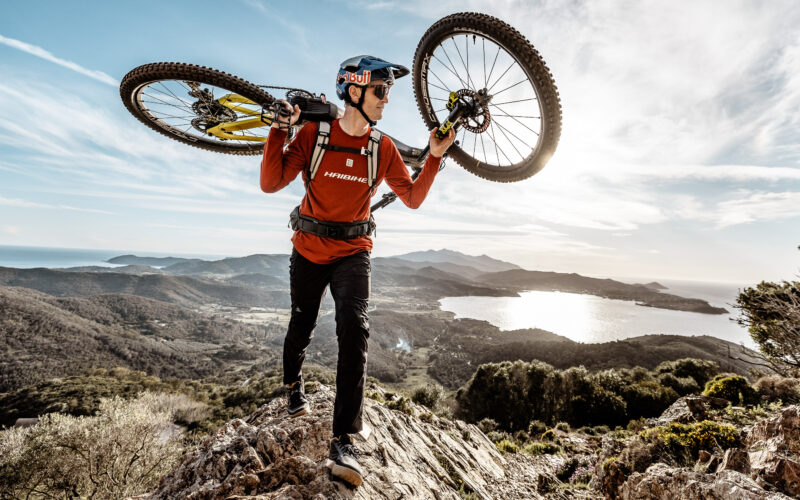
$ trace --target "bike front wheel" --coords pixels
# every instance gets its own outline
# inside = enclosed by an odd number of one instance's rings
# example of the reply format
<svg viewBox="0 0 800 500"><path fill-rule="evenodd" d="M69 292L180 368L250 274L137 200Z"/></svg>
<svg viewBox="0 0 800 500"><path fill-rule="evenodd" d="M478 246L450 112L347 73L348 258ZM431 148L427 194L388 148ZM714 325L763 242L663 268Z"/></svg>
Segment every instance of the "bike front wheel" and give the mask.
<svg viewBox="0 0 800 500"><path fill-rule="evenodd" d="M419 42L414 58L413 79L415 99L428 129L439 126L449 115L447 104L453 91L471 104L470 111L458 121L458 143L448 148L448 155L468 171L480 177L497 182L513 182L529 178L543 168L556 149L561 131L561 108L558 92L550 72L540 55L527 39L511 26L491 16L475 13L458 13L443 18L430 27Z"/></svg>
<svg viewBox="0 0 800 500"><path fill-rule="evenodd" d="M253 84L230 74L202 66L183 63L161 62L140 66L130 71L123 79L120 86L120 94L126 108L144 124L162 134L189 145L216 152L238 155L253 155L262 154L269 129L267 124L260 121L262 109L270 106L276 100L270 94Z"/></svg>

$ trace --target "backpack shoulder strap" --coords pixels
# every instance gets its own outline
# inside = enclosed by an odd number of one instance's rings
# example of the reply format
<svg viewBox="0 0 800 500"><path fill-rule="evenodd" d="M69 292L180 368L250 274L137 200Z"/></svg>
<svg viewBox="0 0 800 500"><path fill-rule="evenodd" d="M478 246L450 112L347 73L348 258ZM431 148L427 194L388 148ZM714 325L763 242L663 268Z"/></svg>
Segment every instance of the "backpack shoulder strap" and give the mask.
<svg viewBox="0 0 800 500"><path fill-rule="evenodd" d="M327 146L330 140L330 130L331 126L329 122L325 121L318 122L318 127L314 149L311 156L311 161L309 164L309 170L307 174L307 185L315 176L321 163L325 150L325 146Z"/></svg>
<svg viewBox="0 0 800 500"><path fill-rule="evenodd" d="M368 154L367 158L368 168L368 177L367 177L369 188L371 189L375 186L377 178L379 161L380 147L382 136L381 132L379 130L372 128L367 147Z"/></svg>

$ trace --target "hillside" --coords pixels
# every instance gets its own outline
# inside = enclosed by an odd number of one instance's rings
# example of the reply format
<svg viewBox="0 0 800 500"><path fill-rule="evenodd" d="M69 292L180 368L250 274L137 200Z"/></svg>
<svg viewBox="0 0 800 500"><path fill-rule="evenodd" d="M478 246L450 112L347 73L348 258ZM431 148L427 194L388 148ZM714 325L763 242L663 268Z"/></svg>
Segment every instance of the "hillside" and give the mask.
<svg viewBox="0 0 800 500"><path fill-rule="evenodd" d="M568 292L594 295L611 299L636 301L637 305L710 314L723 314L728 313L727 309L712 306L703 300L662 293L652 285L628 284L609 279L590 278L573 273L563 273L521 270L513 270L478 275L475 280L490 286L506 287L516 290L536 290Z"/></svg>
<svg viewBox="0 0 800 500"><path fill-rule="evenodd" d="M200 378L218 372L237 359L265 358L278 350L270 346L266 341L277 335L277 330L201 315L174 305L134 296L108 295L85 298L58 298L24 288L0 287L0 381L0 393L37 381L81 373L90 368L123 366L163 377Z"/></svg>
<svg viewBox="0 0 800 500"><path fill-rule="evenodd" d="M71 296L84 297L101 294L116 293L136 295L190 307L196 307L203 304L220 304L242 306L261 306L268 304L278 307L289 307L289 298L286 293L262 290L258 288L231 284L186 276L171 276L150 274L138 275L115 273L71 272L39 268L33 269L19 269L0 267L0 286L13 286L29 288L57 296Z"/></svg>

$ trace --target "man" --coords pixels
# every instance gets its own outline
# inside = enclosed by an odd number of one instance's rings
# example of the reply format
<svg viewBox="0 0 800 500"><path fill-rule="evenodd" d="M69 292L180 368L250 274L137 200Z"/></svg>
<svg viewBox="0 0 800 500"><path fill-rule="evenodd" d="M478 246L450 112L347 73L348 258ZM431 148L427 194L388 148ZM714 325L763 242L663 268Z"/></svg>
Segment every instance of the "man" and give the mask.
<svg viewBox="0 0 800 500"><path fill-rule="evenodd" d="M362 483L362 473L350 435L362 431L362 412L369 332L367 308L370 288L370 252L372 248L370 202L379 182L384 180L407 206L415 209L422 203L438 171L442 155L455 139L453 130L442 141L435 138L435 129L430 135L430 153L418 178L412 181L396 147L388 137L380 137L376 167L372 153L377 145L371 128L382 116L394 80L408 74L408 68L370 56L358 56L342 63L337 77L337 96L345 101L344 115L330 124L327 143L320 164L316 158L320 151L316 146L327 124L307 123L284 151L287 129L299 119L300 110L285 104L291 117L276 117L267 141L261 166L260 188L269 194L287 186L301 171L306 187L305 197L293 214L293 249L290 261L291 316L283 352L284 382L287 386L287 412L292 418L310 411L303 392L302 364L315 327L321 300L327 285L334 299L338 353L332 441L330 447L333 474L357 486Z"/></svg>

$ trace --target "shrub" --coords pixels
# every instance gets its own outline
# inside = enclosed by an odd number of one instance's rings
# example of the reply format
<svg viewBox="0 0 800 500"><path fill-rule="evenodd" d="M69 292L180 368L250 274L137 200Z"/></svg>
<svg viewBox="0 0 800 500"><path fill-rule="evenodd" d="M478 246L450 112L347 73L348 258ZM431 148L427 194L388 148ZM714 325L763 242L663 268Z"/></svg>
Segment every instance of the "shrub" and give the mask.
<svg viewBox="0 0 800 500"><path fill-rule="evenodd" d="M519 430L521 431L517 431L514 435L514 440L519 443L523 443L529 441L530 437L528 433L524 430Z"/></svg>
<svg viewBox="0 0 800 500"><path fill-rule="evenodd" d="M428 412L423 412L425 413L421 413L418 417L421 421L428 423L432 423L434 419L432 413Z"/></svg>
<svg viewBox="0 0 800 500"><path fill-rule="evenodd" d="M570 427L568 423L566 422L558 422L555 427L555 429L556 429L563 432L568 432L570 431Z"/></svg>
<svg viewBox="0 0 800 500"><path fill-rule="evenodd" d="M792 404L800 402L800 380L793 378L783 377L779 375L770 375L758 379L754 385L758 395L767 401L781 401L785 403Z"/></svg>
<svg viewBox="0 0 800 500"><path fill-rule="evenodd" d="M661 444L677 459L683 458L685 453L689 453L693 459L696 459L700 450L708 450L712 451L718 448L725 449L738 445L738 432L735 426L706 420L698 423L684 424L674 422L667 425L644 430L639 434L643 439Z"/></svg>
<svg viewBox="0 0 800 500"><path fill-rule="evenodd" d="M724 398L735 404L747 404L755 401L756 397L755 389L749 385L748 380L739 375L722 374L715 377L707 382L703 395L714 397Z"/></svg>
<svg viewBox="0 0 800 500"><path fill-rule="evenodd" d="M59 414L49 414L42 417L37 425L25 429L15 428L0 432L0 498L27 497L35 492L40 496L51 497L123 498L143 493L157 486L159 479L176 465L183 451L180 440L169 434L172 415L167 411L161 411L165 398L150 393L144 393L136 399L127 401L118 397L101 400L99 413L92 417L76 417Z"/></svg>
<svg viewBox="0 0 800 500"><path fill-rule="evenodd" d="M530 442L522 447L522 452L531 455L535 455L554 454L559 453L562 449L557 445L552 443L536 441L534 442Z"/></svg>
<svg viewBox="0 0 800 500"><path fill-rule="evenodd" d="M690 358L677 359L679 360L662 362L656 367L655 372L659 374L664 373L670 373L679 379L682 378L691 377L698 385L698 389L706 384L706 382L718 373L719 369L717 364L713 361Z"/></svg>
<svg viewBox="0 0 800 500"><path fill-rule="evenodd" d="M528 427L528 434L532 436L539 436L547 430L547 428L545 424L539 420L532 420Z"/></svg>
<svg viewBox="0 0 800 500"><path fill-rule="evenodd" d="M541 436L541 440L546 441L551 441L555 438L555 434L552 428L547 430Z"/></svg>
<svg viewBox="0 0 800 500"><path fill-rule="evenodd" d="M514 442L507 439L503 439L495 444L500 451L507 453L518 453L518 446Z"/></svg>
<svg viewBox="0 0 800 500"><path fill-rule="evenodd" d="M414 410L410 403L409 399L403 396L402 396L397 399L392 401L389 401L386 405L387 408L398 411L413 416L414 414Z"/></svg>
<svg viewBox="0 0 800 500"><path fill-rule="evenodd" d="M444 393L442 387L434 384L435 385L423 386L414 390L411 396L411 400L416 403L427 407L431 409L435 409L442 398Z"/></svg>
<svg viewBox="0 0 800 500"><path fill-rule="evenodd" d="M679 396L683 396L700 392L700 386L693 377L677 377L672 373L662 373L657 378L658 383L663 386L673 389Z"/></svg>
<svg viewBox="0 0 800 500"><path fill-rule="evenodd" d="M606 434L610 432L610 428L608 426L602 425L604 426L595 426L594 429L595 434L599 435L602 434Z"/></svg>
<svg viewBox="0 0 800 500"><path fill-rule="evenodd" d="M626 402L628 418L651 417L658 416L675 401L679 397L676 391L668 387L663 386L654 381L642 381L628 386L623 390L623 396Z"/></svg>
<svg viewBox="0 0 800 500"><path fill-rule="evenodd" d="M477 424L478 428L484 433L486 434L497 429L498 425L496 421L490 418L484 418Z"/></svg>

